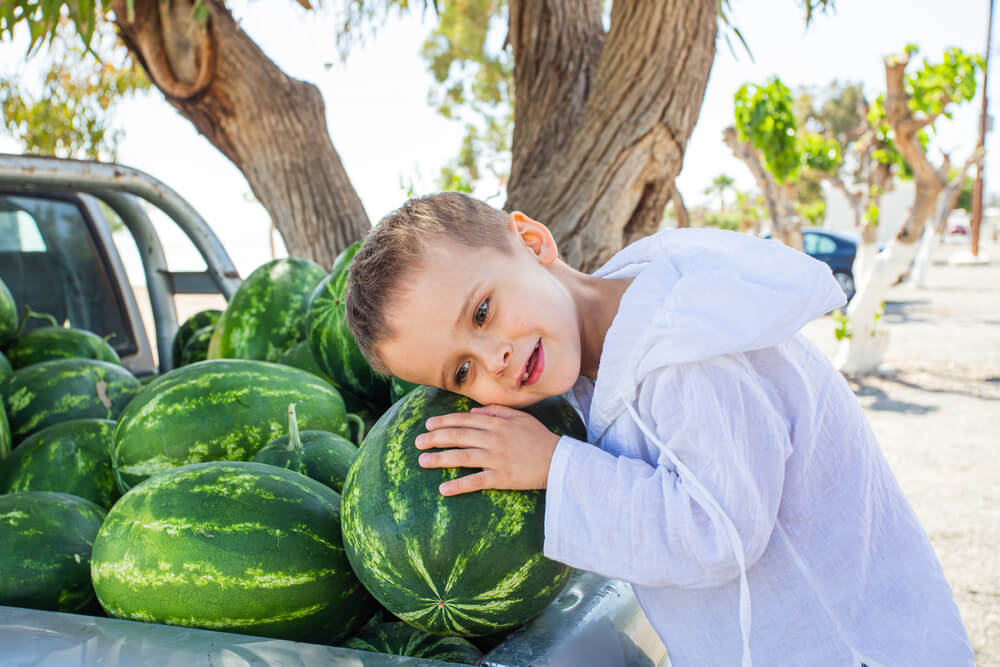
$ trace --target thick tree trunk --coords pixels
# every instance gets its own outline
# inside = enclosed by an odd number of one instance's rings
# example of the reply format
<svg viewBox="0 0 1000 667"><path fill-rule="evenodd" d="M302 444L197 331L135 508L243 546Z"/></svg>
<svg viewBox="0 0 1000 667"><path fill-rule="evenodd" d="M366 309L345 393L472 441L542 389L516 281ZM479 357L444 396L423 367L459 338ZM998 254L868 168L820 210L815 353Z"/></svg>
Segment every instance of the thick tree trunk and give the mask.
<svg viewBox="0 0 1000 667"><path fill-rule="evenodd" d="M930 162L918 136L919 130L932 124L936 117L915 118L908 106L908 100L904 85L904 73L909 56L896 56L885 59L887 91L885 104L887 119L892 126L897 147L914 173L915 189L914 201L902 226L885 250L877 255L862 278L859 289L847 309L852 335L842 343L835 360L836 367L845 372L862 374L876 371L888 346L888 331L876 331L877 314L888 290L906 270L917 251L916 244L947 180Z"/></svg>
<svg viewBox="0 0 1000 667"><path fill-rule="evenodd" d="M506 208L520 210L550 225L565 259L580 270L593 271L624 245L657 230L670 195L670 185L681 168L684 150L699 113L714 55L717 20L717 0L624 0L613 3L609 31L605 34L600 21L601 0L510 0L510 38L515 58L516 121L512 147L513 156Z"/></svg>
<svg viewBox="0 0 1000 667"><path fill-rule="evenodd" d="M748 142L740 140L736 129L731 126L723 130L723 140L737 158L743 161L750 170L763 194L764 199L772 225L772 236L789 246L800 250L804 249L801 227L801 221L795 213L790 196L791 189L778 184L773 176L765 167L757 150Z"/></svg>
<svg viewBox="0 0 1000 667"><path fill-rule="evenodd" d="M672 202L676 219L678 229L686 228L690 228L690 220L689 215L680 192L676 185L676 181L672 181L670 188L670 202Z"/></svg>
<svg viewBox="0 0 1000 667"><path fill-rule="evenodd" d="M169 102L242 171L257 198L269 212L291 255L310 258L329 269L338 252L364 235L370 227L369 219L330 139L322 96L314 85L286 76L246 35L223 5L215 0L205 1L212 17L202 25L192 20L192 0L134 0L134 13L129 12L127 0L114 0L113 7L121 36Z"/></svg>

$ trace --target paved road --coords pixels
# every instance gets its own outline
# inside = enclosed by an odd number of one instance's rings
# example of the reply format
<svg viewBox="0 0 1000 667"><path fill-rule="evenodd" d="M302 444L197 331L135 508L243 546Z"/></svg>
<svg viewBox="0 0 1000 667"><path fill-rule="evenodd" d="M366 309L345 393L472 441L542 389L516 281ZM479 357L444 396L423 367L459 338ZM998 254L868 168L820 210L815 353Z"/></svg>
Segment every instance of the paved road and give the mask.
<svg viewBox="0 0 1000 667"><path fill-rule="evenodd" d="M994 261L988 266L954 266L943 262L964 247L948 244L937 249L928 276L928 288L920 290L902 284L892 288L886 298L885 327L891 331L891 340L882 372L874 376L848 378L866 413L895 474L928 533L952 587L980 667L1000 667L1000 244L992 243L982 248ZM826 317L808 324L804 331L832 359L837 346L832 318Z"/></svg>

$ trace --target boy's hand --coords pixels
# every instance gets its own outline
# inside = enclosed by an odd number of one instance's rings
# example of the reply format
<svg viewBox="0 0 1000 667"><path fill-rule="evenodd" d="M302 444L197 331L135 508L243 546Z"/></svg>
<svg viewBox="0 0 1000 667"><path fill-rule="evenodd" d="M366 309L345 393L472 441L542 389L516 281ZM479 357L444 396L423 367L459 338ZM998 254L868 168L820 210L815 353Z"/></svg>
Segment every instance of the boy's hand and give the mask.
<svg viewBox="0 0 1000 667"><path fill-rule="evenodd" d="M500 405L492 405L472 409L469 413L454 413L428 419L426 425L428 432L417 437L416 445L419 449L454 448L443 451L423 453L418 461L424 468L482 468L481 472L470 474L442 484L439 489L443 495L450 496L489 488L498 489L542 489L546 487L550 462L559 438L530 414Z"/></svg>

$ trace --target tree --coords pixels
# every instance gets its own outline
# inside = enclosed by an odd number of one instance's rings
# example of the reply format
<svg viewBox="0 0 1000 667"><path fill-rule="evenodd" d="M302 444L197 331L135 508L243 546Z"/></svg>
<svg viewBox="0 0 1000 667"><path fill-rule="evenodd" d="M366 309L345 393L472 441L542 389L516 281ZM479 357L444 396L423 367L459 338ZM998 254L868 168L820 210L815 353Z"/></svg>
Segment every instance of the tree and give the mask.
<svg viewBox="0 0 1000 667"><path fill-rule="evenodd" d="M806 170L828 172L837 169L843 160L837 142L817 133L799 130L794 109L794 101L789 90L776 76L763 85L745 84L735 93L735 125L724 129L723 139L737 157L746 163L762 192L772 224L774 236L792 247L802 250L801 218L795 206L796 199L793 185Z"/></svg>
<svg viewBox="0 0 1000 667"><path fill-rule="evenodd" d="M886 75L886 91L883 102L876 100L876 107L884 107L885 120L891 129L893 144L912 171L915 185L914 201L900 229L884 251L878 254L861 280L859 288L847 311L851 334L843 339L834 364L843 371L854 373L871 372L879 366L888 342L887 332L875 330L885 292L899 277L916 255L918 241L948 181L949 161L935 168L928 155L925 130L931 129L940 117L950 117L950 105L970 101L975 95L977 74L983 67L982 56L967 54L956 48L947 49L941 63L923 62L921 69L909 76L905 70L918 48L909 44L903 54L886 58L884 64Z"/></svg>
<svg viewBox="0 0 1000 667"><path fill-rule="evenodd" d="M720 174L713 179L710 186L703 191L707 195L718 195L720 204L720 211L725 212L725 194L734 186L734 179L725 174Z"/></svg>
<svg viewBox="0 0 1000 667"><path fill-rule="evenodd" d="M569 263L583 270L593 270L627 242L656 231L700 108L714 55L718 14L729 6L727 0L637 0L613 3L606 30L600 0L511 0L489 4L492 10L506 12L514 85L522 100L515 105L506 209L519 209L548 222ZM27 23L36 42L51 34L60 13L67 12L86 41L92 31L94 5L105 15L112 11L120 36L170 103L241 170L282 234L290 253L329 265L337 252L367 232L370 221L329 137L322 98L314 86L285 75L240 28L221 0L52 0L2 0L0 35L9 35L18 23ZM364 17L381 7L410 8L409 0L346 0L353 16ZM815 10L825 8L831 0L803 0L807 26Z"/></svg>

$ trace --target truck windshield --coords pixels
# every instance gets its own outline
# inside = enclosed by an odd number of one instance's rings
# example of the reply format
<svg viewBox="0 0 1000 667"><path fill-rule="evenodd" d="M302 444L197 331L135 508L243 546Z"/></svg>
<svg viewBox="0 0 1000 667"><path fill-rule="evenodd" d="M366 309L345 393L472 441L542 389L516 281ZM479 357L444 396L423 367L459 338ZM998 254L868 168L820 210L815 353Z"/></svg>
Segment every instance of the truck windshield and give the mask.
<svg viewBox="0 0 1000 667"><path fill-rule="evenodd" d="M134 354L137 348L125 311L121 296L112 278L113 274L89 218L75 201L51 196L14 196L0 194L0 276L10 290L21 313L28 307L37 312L51 314L59 322L91 331L101 336L110 336L109 341L121 357ZM48 326L45 320L33 319L28 321L25 330Z"/></svg>

